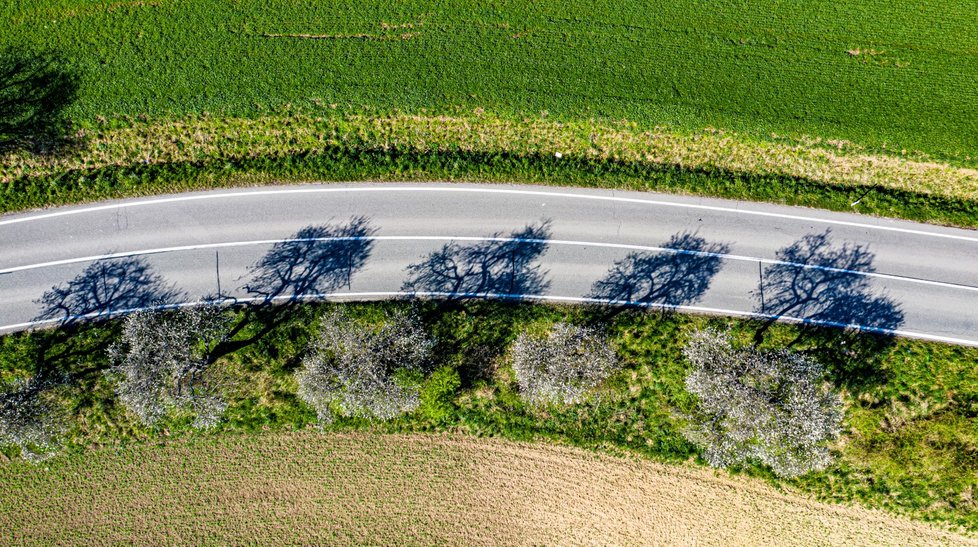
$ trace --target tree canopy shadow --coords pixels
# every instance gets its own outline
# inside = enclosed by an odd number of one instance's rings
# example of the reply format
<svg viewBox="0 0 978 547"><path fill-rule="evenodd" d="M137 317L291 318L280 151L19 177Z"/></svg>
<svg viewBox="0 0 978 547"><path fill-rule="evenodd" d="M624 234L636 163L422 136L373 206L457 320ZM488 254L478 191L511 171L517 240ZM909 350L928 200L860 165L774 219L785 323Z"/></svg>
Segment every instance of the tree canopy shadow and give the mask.
<svg viewBox="0 0 978 547"><path fill-rule="evenodd" d="M755 343L760 343L773 322L782 317L790 317L804 320L800 332L792 344L805 344L813 347L812 351L826 360L839 380L850 385L862 385L883 379L876 365L885 355L894 338L893 332L903 324L904 315L899 305L886 295L874 293L866 273L874 273L874 255L861 245L832 246L831 229L819 234L809 234L793 244L778 251L776 257L778 261L765 269L754 297L757 302L756 311L771 317L755 333Z"/></svg>
<svg viewBox="0 0 978 547"><path fill-rule="evenodd" d="M61 327L71 326L81 321L102 319L124 311L175 303L183 294L166 283L162 276L154 272L145 260L137 257L128 258L100 260L88 265L83 272L74 278L45 292L36 302L42 306L42 310L35 320L45 320L58 319Z"/></svg>
<svg viewBox="0 0 978 547"><path fill-rule="evenodd" d="M513 232L507 237L499 233L493 234L487 241L465 245L453 241L427 256L423 260L408 267L408 278L401 287L403 291L418 294L431 293L452 300L493 296L519 300L526 295L540 295L550 287L546 275L535 261L546 252L550 235L550 221L546 220L537 225L529 225Z"/></svg>
<svg viewBox="0 0 978 547"><path fill-rule="evenodd" d="M263 305L284 300L289 304L305 296L326 293L350 286L353 273L363 267L372 250L373 242L370 238L376 230L369 226L369 221L363 216L353 218L348 224L311 226L300 229L291 239L278 243L250 269L251 280L243 287L248 294L258 298Z"/></svg>
<svg viewBox="0 0 978 547"><path fill-rule="evenodd" d="M675 307L698 301L708 289L713 278L722 267L724 254L729 253L729 245L709 242L693 233L685 232L673 236L662 245L663 252L633 252L614 264L607 275L593 284L589 298L607 301L611 306L611 316L628 307Z"/></svg>
<svg viewBox="0 0 978 547"><path fill-rule="evenodd" d="M68 143L66 137L69 125L65 112L77 96L80 80L78 76L67 69L63 59L53 53L34 53L18 48L8 47L0 51L0 152L23 149L36 153L50 153L56 151Z"/></svg>

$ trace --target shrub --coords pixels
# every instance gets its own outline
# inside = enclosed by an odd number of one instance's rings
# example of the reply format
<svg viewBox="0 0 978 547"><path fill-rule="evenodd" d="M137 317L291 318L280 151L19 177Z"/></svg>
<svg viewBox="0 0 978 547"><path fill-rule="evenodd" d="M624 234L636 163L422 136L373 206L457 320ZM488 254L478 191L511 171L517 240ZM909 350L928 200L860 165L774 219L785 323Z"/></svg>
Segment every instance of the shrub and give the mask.
<svg viewBox="0 0 978 547"><path fill-rule="evenodd" d="M696 332L684 352L693 369L686 378L686 389L698 398L698 405L684 430L685 437L703 450L703 457L710 465L721 468L755 462L769 466L777 476L790 477L825 468L832 460L827 444L838 436L843 413L841 397L824 379L824 369L819 363L806 356L786 350L764 351L753 348L734 348L726 334L712 330Z"/></svg>
<svg viewBox="0 0 978 547"><path fill-rule="evenodd" d="M172 411L189 411L195 415L194 428L206 428L215 425L226 408L226 404L217 393L212 368L213 360L212 351L225 335L228 327L228 316L222 308L211 306L189 307L172 312L139 312L128 316L124 322L121 342L110 347L109 351L113 366L108 373L117 377L116 392L121 402L145 424L150 425L157 423Z"/></svg>
<svg viewBox="0 0 978 547"><path fill-rule="evenodd" d="M330 422L334 411L341 415L388 420L400 414L415 410L419 404L419 393L416 385L412 386L405 378L413 373L422 372L430 361L433 342L422 329L414 316L403 312L388 312L380 324L367 324L353 319L345 311L337 310L326 314L322 317L319 335L311 344L310 351L297 374L300 398L315 409L320 421Z"/></svg>
<svg viewBox="0 0 978 547"><path fill-rule="evenodd" d="M0 393L0 445L10 445L18 447L22 458L28 461L37 462L49 457L57 450L60 436L64 433L66 427L63 415L53 399L51 389L54 385L35 376L30 378L15 380L8 388Z"/></svg>
<svg viewBox="0 0 978 547"><path fill-rule="evenodd" d="M420 411L425 417L433 422L438 423L446 421L450 416L455 407L454 402L454 397L457 391L461 386L461 379L459 373L454 368L446 366L438 369L428 378L420 392Z"/></svg>
<svg viewBox="0 0 978 547"><path fill-rule="evenodd" d="M620 367L615 353L607 341L592 329L557 322L545 337L535 337L525 333L520 334L513 346L511 353L513 366L521 397L527 403L533 406L552 404L573 404L579 402L589 392Z"/></svg>

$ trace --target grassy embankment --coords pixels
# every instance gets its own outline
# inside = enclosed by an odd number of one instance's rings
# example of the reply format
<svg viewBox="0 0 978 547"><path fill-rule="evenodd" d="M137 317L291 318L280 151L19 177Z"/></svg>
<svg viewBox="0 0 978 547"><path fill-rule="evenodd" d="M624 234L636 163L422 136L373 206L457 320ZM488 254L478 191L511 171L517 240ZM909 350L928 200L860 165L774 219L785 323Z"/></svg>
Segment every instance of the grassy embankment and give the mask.
<svg viewBox="0 0 978 547"><path fill-rule="evenodd" d="M671 190L847 209L861 198L857 211L975 226L978 103L972 82L978 74L973 14L967 2L897 3L867 0L843 5L825 0L801 5L764 2L719 7L688 0L670 0L651 10L639 2L541 2L494 5L463 1L321 3L188 1L110 2L49 0L8 3L0 9L0 44L56 51L66 59L65 69L81 75L78 96L65 112L84 131L77 148L63 151L67 159L16 157L3 160L1 210L182 189L285 180L437 179L518 181Z"/></svg>
<svg viewBox="0 0 978 547"><path fill-rule="evenodd" d="M535 411L521 403L504 351L523 329L540 329L556 320L592 321L592 310L523 304L471 303L457 306L422 305L421 312L428 330L438 338L436 366L451 366L460 372L463 382L443 416L433 417L420 412L384 424L339 418L328 430L415 431L448 431L521 440L548 439L594 449L629 452L664 461L686 461L698 453L681 435L678 415L691 408L683 381L689 366L680 354L690 331L708 325L733 327L736 338L748 343L757 324L736 320L678 315L627 313L614 317L607 329L627 368L608 383L598 398L573 407ZM927 519L946 521L978 531L978 508L972 494L978 484L978 430L975 418L978 399L978 350L901 339L890 346L858 341L833 330L817 336L817 347L802 344L830 366L831 380L843 388L847 409L844 436L834 449L838 459L828 470L792 480L778 480L760 468L745 470L789 489L828 501L855 502ZM76 454L98 446L123 446L176 436L195 435L188 427L189 419L173 419L154 430L143 427L121 407L103 372L108 365L105 347L118 335L115 324L84 327L66 341L51 330L0 338L0 369L5 380L32 372L26 364L38 362L38 350L57 338L68 345L46 349L49 356L73 352L74 357L57 363L72 379L62 396L69 416L68 451ZM223 358L218 366L229 407L216 432L303 429L315 421L315 413L297 399L294 375L323 306L307 306L261 341ZM777 324L767 335L766 344L784 346L799 333L795 327ZM408 304L351 304L356 314L370 314L382 307Z"/></svg>
<svg viewBox="0 0 978 547"><path fill-rule="evenodd" d="M457 436L296 433L222 436L98 451L52 462L46 467L20 467L0 480L5 492L19 495L0 497L0 527L13 543L87 542L184 543L322 543L553 544L557 543L810 545L815 544L931 545L968 543L967 539L930 526L863 509L820 504L748 479L723 477L703 469L604 456L568 448Z"/></svg>

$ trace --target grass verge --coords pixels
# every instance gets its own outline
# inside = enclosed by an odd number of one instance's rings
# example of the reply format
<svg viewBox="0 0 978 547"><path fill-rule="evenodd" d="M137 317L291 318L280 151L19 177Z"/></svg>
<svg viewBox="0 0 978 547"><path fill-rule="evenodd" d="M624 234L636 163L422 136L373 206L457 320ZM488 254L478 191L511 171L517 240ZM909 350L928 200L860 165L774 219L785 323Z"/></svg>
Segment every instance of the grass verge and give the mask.
<svg viewBox="0 0 978 547"><path fill-rule="evenodd" d="M38 155L23 151L8 153L0 162L0 212L112 198L285 181L422 180L503 181L675 192L784 203L965 226L978 226L978 171L917 158L871 154L851 143L789 140L770 142L727 131L714 130L680 133L661 128L643 129L631 122L557 122L542 118L507 118L482 112L446 116L342 114L330 110L291 112L255 119L198 117L176 120L106 122L103 127L79 131L75 145L56 154Z"/></svg>

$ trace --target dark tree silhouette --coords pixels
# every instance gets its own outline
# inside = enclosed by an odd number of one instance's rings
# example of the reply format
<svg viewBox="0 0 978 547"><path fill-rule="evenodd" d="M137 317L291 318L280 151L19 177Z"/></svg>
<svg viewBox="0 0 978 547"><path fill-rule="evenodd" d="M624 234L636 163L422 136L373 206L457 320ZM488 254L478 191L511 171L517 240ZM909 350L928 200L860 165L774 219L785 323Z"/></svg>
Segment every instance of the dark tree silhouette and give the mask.
<svg viewBox="0 0 978 547"><path fill-rule="evenodd" d="M276 244L261 260L252 267L252 279L244 287L249 294L259 297L264 304L285 299L292 302L304 296L329 292L345 286L349 287L353 273L364 265L372 250L373 242L369 237L375 232L365 217L355 217L348 224L312 226L301 229L293 238Z"/></svg>
<svg viewBox="0 0 978 547"><path fill-rule="evenodd" d="M779 262L766 268L755 296L758 301L758 311L775 316L793 316L815 323L856 328L869 331L892 330L902 324L903 314L889 297L873 295L867 277L859 273L875 273L873 265L874 254L866 250L865 246L848 244L832 248L829 229L820 234L809 234L790 246L778 251L777 256Z"/></svg>
<svg viewBox="0 0 978 547"><path fill-rule="evenodd" d="M808 235L777 253L778 262L765 269L755 296L757 311L772 317L755 332L755 342L760 343L773 322L782 317L793 317L806 321L793 344L804 342L813 346L813 351L830 364L839 380L850 385L866 383L879 375L874 366L884 355L893 338L892 332L903 324L904 316L898 304L886 295L874 294L867 277L859 273L875 273L873 263L874 255L861 245L846 244L835 248L831 242L831 230Z"/></svg>
<svg viewBox="0 0 978 547"><path fill-rule="evenodd" d="M92 263L74 278L47 291L36 301L42 308L35 320L57 320L59 328L42 337L34 353L36 375L45 382L55 377L71 377L77 372L83 375L96 371L74 371L75 362L82 356L101 352L112 337L108 329L83 331L79 328L86 322L106 319L114 315L142 308L168 305L179 301L184 295L171 286L142 259L131 258L103 260Z"/></svg>
<svg viewBox="0 0 978 547"><path fill-rule="evenodd" d="M162 276L152 271L151 267L143 259L132 257L119 259L101 260L93 263L73 279L46 292L37 302L43 309L36 319L43 320L59 318L61 327L69 326L83 320L104 318L117 313L157 305L164 305L175 302L182 294L171 285L167 285Z"/></svg>
<svg viewBox="0 0 978 547"><path fill-rule="evenodd" d="M530 294L541 294L550 286L539 266L533 263L547 250L547 241L550 237L550 221L544 221L538 226L530 225L505 237L498 233L492 235L488 241L469 245L461 245L455 242L448 243L441 249L428 255L423 261L408 267L408 280L402 285L402 290L414 293L436 293L451 298L468 298L491 295L515 298Z"/></svg>
<svg viewBox="0 0 978 547"><path fill-rule="evenodd" d="M64 111L76 98L80 78L65 69L65 62L55 54L39 54L20 49L8 47L0 52L0 151L4 151L21 148L40 153L55 151L62 144L69 125Z"/></svg>
<svg viewBox="0 0 978 547"><path fill-rule="evenodd" d="M622 260L615 263L607 276L594 284L590 297L628 305L647 305L654 304L668 307L684 305L699 300L709 287L713 277L719 272L723 261L722 255L730 251L728 245L708 242L703 238L691 233L673 235L662 247L669 251L653 253L631 253Z"/></svg>

